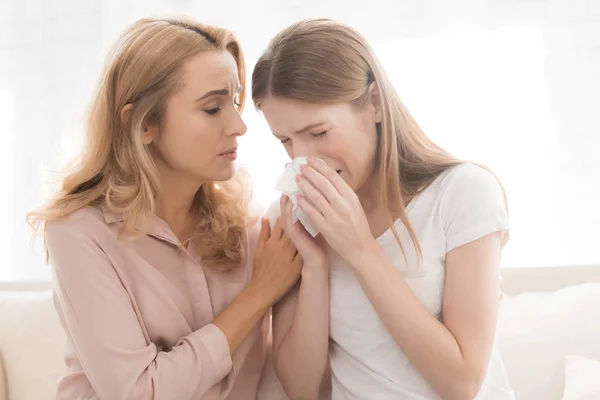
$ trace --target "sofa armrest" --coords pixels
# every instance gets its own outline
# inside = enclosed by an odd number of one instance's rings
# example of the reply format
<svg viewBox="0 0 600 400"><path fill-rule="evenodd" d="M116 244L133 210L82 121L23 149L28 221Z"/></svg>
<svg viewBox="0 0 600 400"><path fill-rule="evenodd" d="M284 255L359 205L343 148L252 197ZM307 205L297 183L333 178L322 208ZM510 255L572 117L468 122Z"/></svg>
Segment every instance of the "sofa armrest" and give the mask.
<svg viewBox="0 0 600 400"><path fill-rule="evenodd" d="M0 355L0 400L8 400L8 396L6 382L6 377L4 371L4 367L1 353Z"/></svg>

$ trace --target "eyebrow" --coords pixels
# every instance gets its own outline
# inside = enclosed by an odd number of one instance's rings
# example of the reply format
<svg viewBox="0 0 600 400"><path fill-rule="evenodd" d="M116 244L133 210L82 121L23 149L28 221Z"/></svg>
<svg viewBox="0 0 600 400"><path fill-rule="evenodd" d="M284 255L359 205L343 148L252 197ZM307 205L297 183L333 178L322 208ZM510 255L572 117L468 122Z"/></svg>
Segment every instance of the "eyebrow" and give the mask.
<svg viewBox="0 0 600 400"><path fill-rule="evenodd" d="M322 122L314 123L306 126L292 133L299 134L301 134L306 132L316 127L318 127L325 124L326 122L324 121ZM273 133L273 137L274 136L277 138L282 138L285 136L282 136L276 133Z"/></svg>
<svg viewBox="0 0 600 400"><path fill-rule="evenodd" d="M225 88L223 89L218 89L212 90L207 92L197 99L194 101L197 102L213 96L227 96L231 95L229 89ZM240 92L242 88L238 85L236 88L236 94Z"/></svg>
<svg viewBox="0 0 600 400"><path fill-rule="evenodd" d="M306 132L312 129L320 126L325 124L324 120L323 122L314 123L306 126L303 128L296 131L294 132L297 134L301 134Z"/></svg>

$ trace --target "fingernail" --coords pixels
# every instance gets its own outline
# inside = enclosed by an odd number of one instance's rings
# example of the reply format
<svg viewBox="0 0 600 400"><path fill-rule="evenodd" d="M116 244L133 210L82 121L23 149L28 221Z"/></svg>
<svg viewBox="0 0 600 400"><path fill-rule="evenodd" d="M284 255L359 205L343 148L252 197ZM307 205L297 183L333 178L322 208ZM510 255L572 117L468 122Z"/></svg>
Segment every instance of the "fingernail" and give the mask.
<svg viewBox="0 0 600 400"><path fill-rule="evenodd" d="M309 167L306 165L301 165L300 170L302 172L303 172Z"/></svg>
<svg viewBox="0 0 600 400"><path fill-rule="evenodd" d="M315 164L317 162L316 158L312 157L308 157L307 160L308 163L311 164Z"/></svg>
<svg viewBox="0 0 600 400"><path fill-rule="evenodd" d="M303 179L303 176L300 174L299 173L296 177L296 181L299 182Z"/></svg>

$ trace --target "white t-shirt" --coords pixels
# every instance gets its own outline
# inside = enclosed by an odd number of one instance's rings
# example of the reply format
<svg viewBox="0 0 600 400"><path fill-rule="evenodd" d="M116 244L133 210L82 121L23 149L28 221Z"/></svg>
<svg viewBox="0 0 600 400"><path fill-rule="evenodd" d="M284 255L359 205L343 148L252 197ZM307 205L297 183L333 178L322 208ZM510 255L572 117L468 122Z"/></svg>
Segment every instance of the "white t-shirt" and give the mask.
<svg viewBox="0 0 600 400"><path fill-rule="evenodd" d="M455 248L497 231L502 231L506 240L508 236L508 219L501 188L495 177L488 171L474 164L464 163L443 173L425 190L413 199L407 207L407 214L421 247L423 259L421 265L417 266L417 256L408 232L399 220L394 224L405 248L409 268L390 228L377 239L378 243L416 295L431 314L441 319L446 253ZM332 373L332 400L392 400L403 399L428 400L440 398L406 356L387 331L349 266L338 256L332 256L330 283L330 359ZM495 342L488 371L476 400L514 400L514 395L507 377L497 344ZM280 211L276 201L267 214L276 217Z"/></svg>

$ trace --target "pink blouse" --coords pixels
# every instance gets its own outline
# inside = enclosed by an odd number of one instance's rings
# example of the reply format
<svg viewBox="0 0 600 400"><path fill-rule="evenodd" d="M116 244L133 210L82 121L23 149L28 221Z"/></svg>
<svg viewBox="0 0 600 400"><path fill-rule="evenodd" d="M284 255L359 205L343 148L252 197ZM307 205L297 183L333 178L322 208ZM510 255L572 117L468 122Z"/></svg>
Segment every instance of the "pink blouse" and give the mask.
<svg viewBox="0 0 600 400"><path fill-rule="evenodd" d="M48 224L46 237L55 283L55 305L67 336L65 359L71 371L58 382L57 400L90 399L123 400L255 399L264 364L269 330L269 319L266 315L233 356L223 332L211 322L247 285L251 277L253 253L258 232L252 229L245 241L247 258L244 264L232 273L224 274L203 267L193 247L184 248L166 223L155 216L143 234L134 240L116 240L124 217L93 207L87 207L65 218Z"/></svg>

